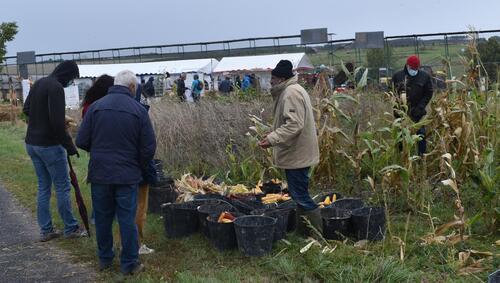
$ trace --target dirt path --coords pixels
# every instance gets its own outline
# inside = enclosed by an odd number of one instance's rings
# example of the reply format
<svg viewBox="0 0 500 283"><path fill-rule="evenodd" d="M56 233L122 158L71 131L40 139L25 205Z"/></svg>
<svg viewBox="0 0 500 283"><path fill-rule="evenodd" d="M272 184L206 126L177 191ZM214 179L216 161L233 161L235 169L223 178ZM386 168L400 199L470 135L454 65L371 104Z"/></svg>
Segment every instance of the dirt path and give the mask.
<svg viewBox="0 0 500 283"><path fill-rule="evenodd" d="M38 226L29 212L20 205L9 192L0 186L0 282L93 282L95 271L94 269L80 264L75 264L70 255L59 248L52 242L44 243L38 242L39 236Z"/></svg>

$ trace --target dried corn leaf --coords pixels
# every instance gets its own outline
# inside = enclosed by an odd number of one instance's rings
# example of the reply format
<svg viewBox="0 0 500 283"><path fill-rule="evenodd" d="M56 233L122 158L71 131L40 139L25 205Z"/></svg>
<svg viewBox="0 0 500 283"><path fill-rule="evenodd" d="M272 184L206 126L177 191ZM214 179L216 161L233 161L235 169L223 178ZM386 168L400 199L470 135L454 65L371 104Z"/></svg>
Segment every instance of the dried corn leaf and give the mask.
<svg viewBox="0 0 500 283"><path fill-rule="evenodd" d="M446 223L442 225L437 228L434 234L438 236L441 235L442 235L448 230L453 227L465 225L464 224L461 220L455 220Z"/></svg>
<svg viewBox="0 0 500 283"><path fill-rule="evenodd" d="M361 249L365 248L368 244L368 240L359 240L361 241L357 241L355 244L354 242L354 247L360 249Z"/></svg>
<svg viewBox="0 0 500 283"><path fill-rule="evenodd" d="M456 183L453 179L448 179L440 182L442 183L442 184L446 186L450 186L458 195L459 193L458 187Z"/></svg>
<svg viewBox="0 0 500 283"><path fill-rule="evenodd" d="M373 179L369 176L367 176L366 181L369 183L372 190L375 191L375 184Z"/></svg>
<svg viewBox="0 0 500 283"><path fill-rule="evenodd" d="M471 255L476 255L482 257L492 257L493 255L493 253L491 252L483 252L474 250L470 250Z"/></svg>
<svg viewBox="0 0 500 283"><path fill-rule="evenodd" d="M302 248L301 247L300 253L302 254L306 252L316 243L319 243L315 240L311 240L307 245Z"/></svg>

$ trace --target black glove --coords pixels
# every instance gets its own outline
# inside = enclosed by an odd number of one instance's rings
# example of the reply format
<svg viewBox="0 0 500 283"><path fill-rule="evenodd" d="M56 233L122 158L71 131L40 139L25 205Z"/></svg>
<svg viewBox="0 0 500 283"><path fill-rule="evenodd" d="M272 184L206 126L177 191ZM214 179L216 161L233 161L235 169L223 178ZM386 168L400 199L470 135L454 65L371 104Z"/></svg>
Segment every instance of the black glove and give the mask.
<svg viewBox="0 0 500 283"><path fill-rule="evenodd" d="M416 122L420 121L423 116L426 115L426 111L425 109L420 107L415 107L417 108L412 109L410 113L410 116L414 122Z"/></svg>

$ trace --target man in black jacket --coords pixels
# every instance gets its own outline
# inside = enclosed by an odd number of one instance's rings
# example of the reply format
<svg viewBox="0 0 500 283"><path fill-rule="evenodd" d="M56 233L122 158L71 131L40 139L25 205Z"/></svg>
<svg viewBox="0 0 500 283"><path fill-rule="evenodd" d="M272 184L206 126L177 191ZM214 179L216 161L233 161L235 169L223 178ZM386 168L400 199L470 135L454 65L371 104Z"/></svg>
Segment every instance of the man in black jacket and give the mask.
<svg viewBox="0 0 500 283"><path fill-rule="evenodd" d="M65 122L65 102L64 87L68 86L72 80L79 77L78 65L73 61L64 61L56 67L52 74L35 82L31 89L24 105L23 111L28 117L28 127L25 140L26 149L32 160L38 179L37 214L37 218L41 231L41 241L48 241L61 235L53 228L50 210L50 202L52 182L55 186L57 201L58 211L64 223L64 237L79 237L84 235L80 229L78 223L72 213L67 155L73 155L78 154L71 138L66 129Z"/></svg>
<svg viewBox="0 0 500 283"><path fill-rule="evenodd" d="M186 88L185 84L186 76L185 72L184 74L183 72L176 82L177 86L177 94L182 103L183 102L186 100L185 94Z"/></svg>
<svg viewBox="0 0 500 283"><path fill-rule="evenodd" d="M418 57L414 55L408 57L404 69L394 74L392 80L395 91L399 95L404 92L406 93L408 104L408 116L416 123L420 121L427 113L425 108L432 98L433 92L433 87L430 75L423 70L419 70L420 66L420 61ZM418 143L418 152L420 156L426 152L425 127L423 126L416 133L423 138Z"/></svg>

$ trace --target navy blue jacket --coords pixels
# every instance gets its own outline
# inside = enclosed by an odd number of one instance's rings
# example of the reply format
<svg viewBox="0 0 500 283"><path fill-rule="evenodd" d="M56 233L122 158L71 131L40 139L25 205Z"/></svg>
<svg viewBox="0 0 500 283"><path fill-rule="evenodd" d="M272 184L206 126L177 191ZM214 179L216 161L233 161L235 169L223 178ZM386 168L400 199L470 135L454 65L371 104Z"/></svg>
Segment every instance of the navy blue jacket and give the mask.
<svg viewBox="0 0 500 283"><path fill-rule="evenodd" d="M108 90L108 94L91 105L80 127L76 141L76 145L83 150L90 152L90 159L88 173L88 179L91 183L104 184L139 184L142 179L141 175L153 158L156 150L156 143L154 131L146 109L134 99L127 87L121 86L113 86Z"/></svg>

